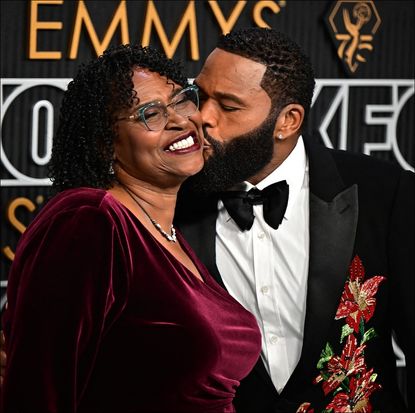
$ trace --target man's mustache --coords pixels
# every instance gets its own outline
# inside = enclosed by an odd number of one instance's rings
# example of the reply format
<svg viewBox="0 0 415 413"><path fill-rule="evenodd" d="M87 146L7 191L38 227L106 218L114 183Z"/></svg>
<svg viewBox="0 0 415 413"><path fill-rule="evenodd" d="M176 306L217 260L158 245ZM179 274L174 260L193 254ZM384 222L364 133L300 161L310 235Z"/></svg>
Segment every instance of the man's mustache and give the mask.
<svg viewBox="0 0 415 413"><path fill-rule="evenodd" d="M221 149L222 148L222 144L217 140L211 136L208 132L206 127L204 126L202 126L202 128L204 136L204 149L210 148L214 151L217 151Z"/></svg>
<svg viewBox="0 0 415 413"><path fill-rule="evenodd" d="M203 147L204 150L208 149L212 149L213 151L217 150L218 145L220 145L208 132L205 126L202 126L204 138Z"/></svg>

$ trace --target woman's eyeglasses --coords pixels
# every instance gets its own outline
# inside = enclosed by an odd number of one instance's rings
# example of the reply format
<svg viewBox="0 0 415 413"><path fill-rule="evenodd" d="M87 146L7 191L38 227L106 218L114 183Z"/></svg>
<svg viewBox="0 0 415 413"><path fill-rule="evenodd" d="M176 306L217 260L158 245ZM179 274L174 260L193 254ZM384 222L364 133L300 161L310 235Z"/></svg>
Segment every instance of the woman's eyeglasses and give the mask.
<svg viewBox="0 0 415 413"><path fill-rule="evenodd" d="M177 93L172 99L170 103L166 105L159 101L151 102L142 106L137 109L136 113L126 117L120 118L117 120L124 120L124 119L142 122L149 131L158 131L164 128L168 121L168 108L171 107L178 115L185 117L189 117L197 111L199 107L199 101L198 88L194 85L190 85Z"/></svg>

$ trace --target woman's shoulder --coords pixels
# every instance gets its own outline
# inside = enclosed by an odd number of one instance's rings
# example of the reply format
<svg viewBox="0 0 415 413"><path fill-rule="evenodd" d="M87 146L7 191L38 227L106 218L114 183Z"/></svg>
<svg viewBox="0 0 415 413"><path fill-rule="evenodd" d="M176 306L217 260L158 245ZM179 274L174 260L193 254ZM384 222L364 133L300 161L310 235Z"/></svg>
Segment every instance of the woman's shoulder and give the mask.
<svg viewBox="0 0 415 413"><path fill-rule="evenodd" d="M78 188L68 189L57 194L50 199L44 208L57 208L61 210L71 209L75 209L85 207L100 208L101 205L107 193L107 191L103 189L99 189L86 187L82 187Z"/></svg>
<svg viewBox="0 0 415 413"><path fill-rule="evenodd" d="M80 188L68 189L61 192L50 198L31 224L28 229L31 232L38 230L42 227L46 228L59 222L66 223L70 222L72 224L82 222L88 223L88 226L99 226L104 222L108 223L111 219L111 214L108 214L108 194L106 190L93 188L81 187Z"/></svg>
<svg viewBox="0 0 415 413"><path fill-rule="evenodd" d="M111 195L104 189L84 187L80 187L78 188L68 189L61 192L52 197L41 210L39 215L61 215L69 212L74 213L86 211L94 211L99 214L118 207L117 203Z"/></svg>

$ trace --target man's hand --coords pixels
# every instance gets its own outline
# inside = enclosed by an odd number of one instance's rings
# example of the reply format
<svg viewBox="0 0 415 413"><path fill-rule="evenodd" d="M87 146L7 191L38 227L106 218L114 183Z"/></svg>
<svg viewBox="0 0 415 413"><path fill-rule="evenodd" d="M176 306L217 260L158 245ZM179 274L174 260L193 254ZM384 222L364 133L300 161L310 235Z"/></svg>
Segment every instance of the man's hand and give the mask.
<svg viewBox="0 0 415 413"><path fill-rule="evenodd" d="M2 387L5 374L6 362L5 342L5 338L3 332L4 331L0 331L0 387L1 385Z"/></svg>

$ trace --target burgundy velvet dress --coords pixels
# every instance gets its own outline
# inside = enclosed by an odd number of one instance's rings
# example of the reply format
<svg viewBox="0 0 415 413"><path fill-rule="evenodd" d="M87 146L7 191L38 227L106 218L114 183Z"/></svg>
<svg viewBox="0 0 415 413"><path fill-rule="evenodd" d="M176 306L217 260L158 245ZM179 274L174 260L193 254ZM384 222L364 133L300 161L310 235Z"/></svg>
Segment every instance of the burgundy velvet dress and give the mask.
<svg viewBox="0 0 415 413"><path fill-rule="evenodd" d="M166 412L185 413L234 412L232 401L240 380L247 375L259 357L261 339L255 318L214 281L179 233L178 239L202 275L204 282L198 279L157 241L131 212L104 190L81 188L63 192L51 200L38 215L20 240L9 278L8 305L3 321L7 341L8 362L3 391L3 407L5 412L106 412L117 413L140 412Z"/></svg>

